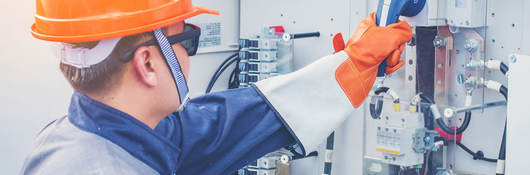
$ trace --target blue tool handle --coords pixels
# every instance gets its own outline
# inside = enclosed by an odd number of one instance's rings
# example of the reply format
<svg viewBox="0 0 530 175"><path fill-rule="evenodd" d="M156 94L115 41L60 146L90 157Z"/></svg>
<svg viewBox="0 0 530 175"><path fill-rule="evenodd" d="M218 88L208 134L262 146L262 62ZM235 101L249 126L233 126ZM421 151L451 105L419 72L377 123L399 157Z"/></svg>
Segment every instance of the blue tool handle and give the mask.
<svg viewBox="0 0 530 175"><path fill-rule="evenodd" d="M426 0L379 0L376 15L376 23L380 26L386 26L397 22L400 16L414 16L418 14L423 9ZM386 69L386 58L379 66L377 76L380 77L384 77ZM381 21L384 15L386 18L386 22Z"/></svg>
<svg viewBox="0 0 530 175"><path fill-rule="evenodd" d="M379 0L377 13L376 14L376 21L379 27L380 26L386 26L397 22L399 18L401 11L401 10L408 0L390 0L390 4L388 0ZM386 66L386 59L379 65L378 70L377 77L383 77L385 76ZM383 21L381 21L382 15L386 15L386 23L383 23ZM390 7L384 8L385 5Z"/></svg>

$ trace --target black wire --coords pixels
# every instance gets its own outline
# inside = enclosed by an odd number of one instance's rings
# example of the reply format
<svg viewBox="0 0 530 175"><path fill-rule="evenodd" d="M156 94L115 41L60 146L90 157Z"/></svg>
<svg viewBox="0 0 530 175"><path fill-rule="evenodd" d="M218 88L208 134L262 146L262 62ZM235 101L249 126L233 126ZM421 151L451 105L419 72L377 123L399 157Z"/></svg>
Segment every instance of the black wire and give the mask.
<svg viewBox="0 0 530 175"><path fill-rule="evenodd" d="M213 87L213 86L224 70L228 67L236 60L238 60L238 53L234 54L229 57L222 62L212 77L209 82L205 92L208 93L210 92Z"/></svg>
<svg viewBox="0 0 530 175"><path fill-rule="evenodd" d="M506 74L509 70L509 68L505 63L501 62L500 66L500 70L505 76Z"/></svg>
<svg viewBox="0 0 530 175"><path fill-rule="evenodd" d="M488 162L492 162L493 163L497 162L497 159L488 158L484 157L484 153L481 151L474 152L462 143L458 141L452 140L443 140L446 141L448 143L455 143L455 141L457 146L458 146L473 157L474 160L480 160Z"/></svg>
<svg viewBox="0 0 530 175"><path fill-rule="evenodd" d="M329 157L333 154L334 144L334 132L332 132L328 137L326 141L326 150L325 154L330 154ZM332 165L332 163L330 162L324 161L324 170L323 174L331 175ZM325 156L327 157L329 156L327 155Z"/></svg>
<svg viewBox="0 0 530 175"><path fill-rule="evenodd" d="M436 121L439 126L442 130L448 134L452 135L456 135L460 134L466 130L469 125L471 118L472 114L470 111L466 111L465 114L464 120L461 126L456 129L457 130L452 129L446 125L442 118L440 118L436 119ZM425 101L431 104L434 104L434 101L429 97L422 94L420 94L420 98ZM431 109L431 114L434 115L433 112Z"/></svg>
<svg viewBox="0 0 530 175"><path fill-rule="evenodd" d="M318 156L318 152L316 151L311 152L305 156L301 154L296 152L297 151L291 151L290 149L291 153L293 153L294 156L291 157L292 160L295 160L302 159L310 157L314 157Z"/></svg>
<svg viewBox="0 0 530 175"><path fill-rule="evenodd" d="M213 78L211 81L212 83L207 87L206 92L207 93L211 92L212 89L215 83L222 73L232 64L236 61L238 60L236 59L234 59L230 61L229 60L228 64L227 64L223 67L221 69L219 73L220 74L218 74L214 77Z"/></svg>
<svg viewBox="0 0 530 175"><path fill-rule="evenodd" d="M371 116L374 119L379 119L382 111L383 105L383 101L382 99L378 99L376 103L377 104L370 103L369 107ZM382 93L387 93L390 88L386 87L378 87L374 92L374 94L378 96L379 95ZM379 97L371 97L374 98L381 98Z"/></svg>
<svg viewBox="0 0 530 175"><path fill-rule="evenodd" d="M383 101L381 100L377 100L377 103L375 104L370 103L369 105L371 117L374 119L379 119L381 114L383 105Z"/></svg>
<svg viewBox="0 0 530 175"><path fill-rule="evenodd" d="M239 87L239 79L238 79L240 71L238 66L240 62L240 59L238 59L235 64L237 64L231 73L228 84L228 89L234 89Z"/></svg>
<svg viewBox="0 0 530 175"><path fill-rule="evenodd" d="M387 93L389 89L388 87L380 87L378 88L374 91L375 96L376 95L380 95L382 93Z"/></svg>
<svg viewBox="0 0 530 175"><path fill-rule="evenodd" d="M233 55L223 61L219 66L210 79L210 80L207 86L207 89L212 86L215 82L215 77L217 77L220 71L228 62L229 61L234 58ZM208 92L209 91L205 92L208 93Z"/></svg>
<svg viewBox="0 0 530 175"><path fill-rule="evenodd" d="M227 63L231 60L237 57L239 54L235 53L237 54L234 54L224 60L219 66L215 73L213 74L211 79L208 85L209 86L214 86L210 84L216 83L211 80L215 79L213 78L219 75L217 74L220 74L220 69L221 71L222 67L226 66Z"/></svg>
<svg viewBox="0 0 530 175"><path fill-rule="evenodd" d="M508 90L503 84L500 89L499 88L500 93L504 96L507 101L508 97Z"/></svg>
<svg viewBox="0 0 530 175"><path fill-rule="evenodd" d="M420 94L420 98L426 102L430 104L435 104L435 102L429 97L423 94Z"/></svg>
<svg viewBox="0 0 530 175"><path fill-rule="evenodd" d="M452 129L446 125L442 118L435 119L437 123L443 131L450 135L457 135L462 133L468 128L471 118L471 113L470 111L466 111L465 114L464 120L461 126L456 129Z"/></svg>
<svg viewBox="0 0 530 175"><path fill-rule="evenodd" d="M500 149L499 151L498 160L505 160L506 156L505 158L506 148L506 124L505 122L504 133L503 131L503 136ZM504 164L504 162L498 161L497 164ZM503 174L499 173L495 174L498 175L503 175L504 173ZM504 165L500 166L496 166L499 167L504 167Z"/></svg>
<svg viewBox="0 0 530 175"><path fill-rule="evenodd" d="M456 144L460 147L465 151L471 155L472 155L474 160L481 160L489 162L497 162L497 160L495 159L488 158L484 157L484 155L482 151L480 151L474 152L470 150L470 149L460 142L457 141Z"/></svg>

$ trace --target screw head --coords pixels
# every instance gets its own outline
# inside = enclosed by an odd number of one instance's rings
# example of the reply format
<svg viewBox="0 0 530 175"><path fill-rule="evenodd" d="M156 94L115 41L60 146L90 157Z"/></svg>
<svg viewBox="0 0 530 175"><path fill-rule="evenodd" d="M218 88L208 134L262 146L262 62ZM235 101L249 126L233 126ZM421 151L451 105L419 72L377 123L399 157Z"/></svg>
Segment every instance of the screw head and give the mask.
<svg viewBox="0 0 530 175"><path fill-rule="evenodd" d="M464 48L469 52L473 52L477 51L478 46L478 42L476 40L472 39L468 40L466 40L465 43Z"/></svg>
<svg viewBox="0 0 530 175"><path fill-rule="evenodd" d="M454 110L450 108L446 108L444 111L444 113L445 117L449 117L448 118L453 116L455 112Z"/></svg>
<svg viewBox="0 0 530 175"><path fill-rule="evenodd" d="M442 48L446 46L446 42L444 37L438 36L437 35L433 41L433 45L438 48Z"/></svg>

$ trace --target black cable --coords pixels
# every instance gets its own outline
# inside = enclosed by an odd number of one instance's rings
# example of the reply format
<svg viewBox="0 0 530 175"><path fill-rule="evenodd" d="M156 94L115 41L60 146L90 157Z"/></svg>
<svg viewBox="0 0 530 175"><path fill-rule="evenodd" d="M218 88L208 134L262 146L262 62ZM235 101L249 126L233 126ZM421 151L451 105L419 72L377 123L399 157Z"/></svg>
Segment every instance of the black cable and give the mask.
<svg viewBox="0 0 530 175"><path fill-rule="evenodd" d="M461 126L456 129L452 129L446 125L442 118L440 118L436 119L436 121L439 126L442 130L448 134L452 135L456 135L460 134L466 130L469 125L471 118L472 114L470 111L466 111L465 114L464 120ZM422 94L420 94L420 98L431 104L434 104L434 101L430 98ZM432 109L431 112L432 116L433 114L432 113Z"/></svg>
<svg viewBox="0 0 530 175"><path fill-rule="evenodd" d="M376 104L371 103L369 104L370 106L369 105L370 110L370 114L373 119L379 119L381 114L383 105L383 101L381 100L377 100Z"/></svg>
<svg viewBox="0 0 530 175"><path fill-rule="evenodd" d="M383 100L381 99L377 99L377 100L374 104L372 101L369 105L370 114L373 119L379 119L382 111L383 105ZM376 97L371 97L373 98L382 98L378 96L383 93L387 93L388 92L390 88L386 87L379 87L374 91L374 95L375 93Z"/></svg>
<svg viewBox="0 0 530 175"><path fill-rule="evenodd" d="M452 129L446 125L442 118L435 119L440 128L445 132L450 135L457 135L462 133L466 130L469 125L471 118L471 113L470 111L466 111L465 114L464 120L461 126L456 129Z"/></svg>
<svg viewBox="0 0 530 175"><path fill-rule="evenodd" d="M500 70L505 76L508 71L509 71L509 67L503 62L501 62L500 66Z"/></svg>
<svg viewBox="0 0 530 175"><path fill-rule="evenodd" d="M504 96L507 101L508 97L508 90L503 84L499 90L500 93Z"/></svg>
<svg viewBox="0 0 530 175"><path fill-rule="evenodd" d="M466 152L471 155L472 155L474 160L481 160L489 162L493 162L494 163L498 161L495 159L488 158L484 157L484 153L481 151L474 152L470 150L470 149L460 142L456 141L456 144Z"/></svg>
<svg viewBox="0 0 530 175"><path fill-rule="evenodd" d="M376 95L380 95L382 93L387 93L389 89L388 87L380 87L378 88L374 91L375 96Z"/></svg>
<svg viewBox="0 0 530 175"><path fill-rule="evenodd" d="M239 55L237 54L238 55L234 54L224 60L219 66L213 75L212 78L218 74L219 74L220 69L226 65L229 61ZM209 84L209 86L211 82L212 84L212 81L210 81Z"/></svg>
<svg viewBox="0 0 530 175"><path fill-rule="evenodd" d="M504 164L504 161L506 157L505 155L506 151L506 123L505 121L504 133L503 131L503 136L499 152L498 159L498 160L502 160L497 162L499 165L500 163ZM497 171L497 175L503 175L504 173L504 169L499 170L498 168ZM496 166L499 167L504 167L504 165L500 166Z"/></svg>
<svg viewBox="0 0 530 175"><path fill-rule="evenodd" d="M430 113L430 104L420 103L420 107L419 109L424 115L424 127L429 130L434 130L435 126L435 122L434 117L432 113L431 111Z"/></svg>
<svg viewBox="0 0 530 175"><path fill-rule="evenodd" d="M503 137L502 139L498 157L498 160L505 160L506 146L506 130L507 124L505 121L505 125L503 133ZM503 84L499 90L501 94L505 97L506 100L508 100L508 95L507 97L508 91L508 90ZM500 170L498 168L497 173L497 175L503 175L504 173L504 169ZM504 161L498 161L498 164L504 164ZM507 67L503 62L501 65L501 69L503 65ZM496 166L499 168L500 167L504 167L504 165L500 166ZM501 70L502 72L502 69Z"/></svg>
<svg viewBox="0 0 530 175"><path fill-rule="evenodd" d="M420 98L426 102L430 104L435 104L435 102L429 97L423 94L420 94Z"/></svg>
<svg viewBox="0 0 530 175"><path fill-rule="evenodd" d="M236 54L232 55L223 61L219 66L215 73L213 74L211 79L208 85L209 86L213 86L212 84L216 83L215 82L211 80L215 79L213 78L219 76L220 72L223 67L227 66L226 64L233 59L239 58L238 57L239 54Z"/></svg>
<svg viewBox="0 0 530 175"><path fill-rule="evenodd" d="M221 64L220 65L218 68L211 77L206 89L209 89L214 86L212 85L215 84L216 78L217 77L218 77L220 73L219 73L226 65L233 57L230 57L228 58ZM206 93L208 93L211 91L206 90Z"/></svg>
<svg viewBox="0 0 530 175"><path fill-rule="evenodd" d="M217 80L224 71L225 70L235 61L238 60L238 53L237 53L235 54L234 54L229 57L222 62L212 77L209 82L207 88L205 92L208 93L210 92L214 85Z"/></svg>
<svg viewBox="0 0 530 175"><path fill-rule="evenodd" d="M293 160L295 160L302 159L310 157L314 157L318 156L318 152L316 151L311 152L305 156L296 152L297 151L292 151L290 152L294 154L294 156L290 158Z"/></svg>
<svg viewBox="0 0 530 175"><path fill-rule="evenodd" d="M334 132L328 136L326 143L326 150L325 154L326 159L324 162L324 169L323 174L331 175L332 165L332 160L327 160L328 156L330 159L333 153L334 145ZM331 155L328 155L329 154Z"/></svg>
<svg viewBox="0 0 530 175"><path fill-rule="evenodd" d="M240 59L238 59L235 64L237 64L231 73L228 84L228 89L234 89L239 87L239 76L240 70L238 66L240 62Z"/></svg>
<svg viewBox="0 0 530 175"><path fill-rule="evenodd" d="M495 159L484 157L484 153L481 151L474 152L462 143L458 141L452 140L446 140L442 138L446 143L456 143L457 147L458 146L473 157L474 160L480 160L488 162L492 162L493 163L497 162L497 159Z"/></svg>
<svg viewBox="0 0 530 175"><path fill-rule="evenodd" d="M212 92L211 91L215 83L222 73L232 64L238 60L236 59L229 61L228 64L227 64L223 67L222 68L218 74L211 80L214 80L210 82L212 82L208 87L206 91L206 93Z"/></svg>
<svg viewBox="0 0 530 175"><path fill-rule="evenodd" d="M420 103L420 109L423 114L424 112L424 125L426 129L433 130L434 128L434 118L433 113L430 109L430 105L435 103L434 102L429 96L425 95L422 93L419 94L420 99L427 103L426 105Z"/></svg>

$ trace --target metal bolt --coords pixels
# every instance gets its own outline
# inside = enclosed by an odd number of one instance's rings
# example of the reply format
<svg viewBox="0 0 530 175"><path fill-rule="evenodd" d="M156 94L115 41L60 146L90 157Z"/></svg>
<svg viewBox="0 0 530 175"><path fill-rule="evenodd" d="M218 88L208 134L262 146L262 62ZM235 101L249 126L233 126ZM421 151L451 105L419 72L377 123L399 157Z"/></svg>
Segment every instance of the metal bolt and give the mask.
<svg viewBox="0 0 530 175"><path fill-rule="evenodd" d="M481 60L472 60L468 62L465 66L466 69L471 70L476 70L478 68L483 66L484 64L485 63Z"/></svg>
<svg viewBox="0 0 530 175"><path fill-rule="evenodd" d="M446 44L445 37L438 36L437 35L433 41L433 45L438 48L442 48L446 46Z"/></svg>
<svg viewBox="0 0 530 175"><path fill-rule="evenodd" d="M465 76L463 74L459 74L457 77L457 82L460 84L464 84L465 80Z"/></svg>
<svg viewBox="0 0 530 175"><path fill-rule="evenodd" d="M406 43L408 46L415 46L416 44L416 37L417 36L413 35L412 39Z"/></svg>
<svg viewBox="0 0 530 175"><path fill-rule="evenodd" d="M477 51L478 46L478 42L476 40L472 39L468 40L466 40L465 43L464 48L469 52L473 52Z"/></svg>
<svg viewBox="0 0 530 175"><path fill-rule="evenodd" d="M464 86L467 90L470 90L475 88L479 86L482 86L484 83L482 78L480 78L480 79L474 76L469 77L466 81L465 79Z"/></svg>
<svg viewBox="0 0 530 175"><path fill-rule="evenodd" d="M511 59L512 63L516 63L517 61L517 56L514 54L515 55L511 55L510 58Z"/></svg>

